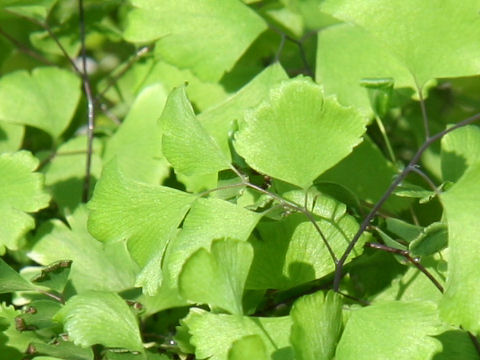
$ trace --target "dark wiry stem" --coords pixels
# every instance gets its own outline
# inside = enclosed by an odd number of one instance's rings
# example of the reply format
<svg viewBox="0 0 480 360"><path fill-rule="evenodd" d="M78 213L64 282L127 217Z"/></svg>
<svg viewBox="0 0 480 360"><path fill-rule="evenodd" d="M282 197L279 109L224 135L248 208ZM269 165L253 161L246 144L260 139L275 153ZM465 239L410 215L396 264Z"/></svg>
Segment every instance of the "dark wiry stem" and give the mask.
<svg viewBox="0 0 480 360"><path fill-rule="evenodd" d="M412 169L418 162L425 151L431 144L440 139L447 134L461 127L471 124L480 119L480 113L479 113L460 122L428 138L413 157L409 163L388 188L383 195L374 206L361 224L359 229L352 239L349 245L338 262L336 267L333 290L338 291L342 274L343 267L347 258L349 256L360 237L365 231L373 218L385 202L391 195L395 189L405 178Z"/></svg>
<svg viewBox="0 0 480 360"><path fill-rule="evenodd" d="M75 63L73 59L69 55L64 47L48 25L47 23L44 23L36 19L17 13L8 9L3 9L3 11L18 17L26 20L33 24L37 25L47 31L49 35L54 41L67 60L68 60L77 74L82 75L82 73Z"/></svg>
<svg viewBox="0 0 480 360"><path fill-rule="evenodd" d="M25 45L7 33L1 28L0 29L0 35L1 35L13 44L18 50L31 57L47 65L53 66L55 64L49 60L38 53L29 48Z"/></svg>
<svg viewBox="0 0 480 360"><path fill-rule="evenodd" d="M428 277L430 281L434 284L441 293L443 293L444 289L442 285L435 278L420 262L415 259L411 257L410 253L406 250L399 249L386 246L382 244L374 243L368 243L365 245L371 248L380 250L403 256L407 260L413 265L420 271Z"/></svg>
<svg viewBox="0 0 480 360"><path fill-rule="evenodd" d="M95 111L94 100L87 71L86 60L86 50L85 39L86 35L85 30L85 20L83 0L79 0L79 17L80 33L81 45L82 71L81 73L84 91L87 99L88 116L87 133L87 148L86 171L83 185L82 200L83 202L87 202L89 198L91 175L91 167L93 148L93 139L95 115Z"/></svg>

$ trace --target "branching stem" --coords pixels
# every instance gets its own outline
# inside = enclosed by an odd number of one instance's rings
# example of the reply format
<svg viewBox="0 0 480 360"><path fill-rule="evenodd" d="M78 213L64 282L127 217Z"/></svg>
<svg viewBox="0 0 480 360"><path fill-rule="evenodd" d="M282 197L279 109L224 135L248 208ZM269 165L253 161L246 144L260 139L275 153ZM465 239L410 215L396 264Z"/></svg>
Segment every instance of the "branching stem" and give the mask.
<svg viewBox="0 0 480 360"><path fill-rule="evenodd" d="M338 292L344 264L361 236L365 231L374 217L385 202L391 195L398 185L402 182L412 169L413 167L417 165L422 155L431 144L440 139L447 134L457 129L475 122L480 119L480 113L477 114L462 121L428 138L418 150L409 163L397 177L370 211L361 224L359 229L353 238L336 265L333 289Z"/></svg>
<svg viewBox="0 0 480 360"><path fill-rule="evenodd" d="M82 69L81 74L83 86L87 101L87 153L85 177L83 185L82 200L83 202L87 202L89 198L91 178L91 167L93 148L93 137L95 122L95 103L92 92L89 78L87 70L86 58L86 47L85 40L86 36L85 29L85 18L83 0L78 0L79 10L79 23L80 29L81 51Z"/></svg>

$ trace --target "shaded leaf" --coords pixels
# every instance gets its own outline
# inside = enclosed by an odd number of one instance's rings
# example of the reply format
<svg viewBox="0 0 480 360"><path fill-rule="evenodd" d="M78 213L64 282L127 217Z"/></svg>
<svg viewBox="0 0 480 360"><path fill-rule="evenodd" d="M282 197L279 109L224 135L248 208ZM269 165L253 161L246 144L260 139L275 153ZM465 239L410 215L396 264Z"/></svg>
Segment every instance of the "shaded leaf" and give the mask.
<svg viewBox="0 0 480 360"><path fill-rule="evenodd" d="M51 193L54 201L65 215L73 213L78 205L82 203L82 197L83 185L86 169L87 137L83 135L71 139L63 143L58 147L56 152L49 155L53 157L42 170L45 175L45 184ZM102 144L98 139L94 139L91 167L91 179L92 185L100 177L102 166L102 161L100 155L102 152Z"/></svg>
<svg viewBox="0 0 480 360"><path fill-rule="evenodd" d="M469 125L449 133L441 139L441 160L442 176L444 181L450 181L454 182L460 179L467 169L470 166L477 162L480 158L480 127L473 125Z"/></svg>
<svg viewBox="0 0 480 360"><path fill-rule="evenodd" d="M266 220L259 223L257 230L250 239L255 251L254 259L247 283L247 289L287 289L303 283L324 277L335 270L335 264L319 234L311 222L302 214L295 213L275 222ZM341 255L358 229L358 224L354 218L346 213L346 207L329 197L320 196L313 211L318 225L337 257ZM370 235L366 233L361 238L348 260L361 254L364 243ZM283 195L297 203L303 203L304 195L299 191L294 191Z"/></svg>
<svg viewBox="0 0 480 360"><path fill-rule="evenodd" d="M413 256L424 256L431 255L441 250L447 246L448 240L448 228L446 224L440 222L436 222L424 228L421 234L409 244L409 248L410 252Z"/></svg>
<svg viewBox="0 0 480 360"><path fill-rule="evenodd" d="M71 120L81 95L79 78L70 72L65 70L53 67L36 68L30 73L22 70L7 74L0 79L0 120L10 123L33 126L45 131L55 138L62 134Z"/></svg>
<svg viewBox="0 0 480 360"><path fill-rule="evenodd" d="M74 343L85 347L97 344L101 344L107 347L113 347L124 348L130 350L142 351L143 347L137 322L125 301L115 293L89 291L76 295L69 299L65 305L54 317L55 320L61 322Z"/></svg>
<svg viewBox="0 0 480 360"><path fill-rule="evenodd" d="M169 174L169 170L168 165L162 154L161 147L161 131L158 121L162 112L167 96L166 90L162 85L158 83L145 88L137 97L124 121L114 135L109 139L105 148L104 161L107 162L116 156L120 171L127 177L136 180L152 184L157 184L162 182Z"/></svg>
<svg viewBox="0 0 480 360"><path fill-rule="evenodd" d="M372 204L378 201L398 173L395 167L385 157L374 143L367 136L362 143L354 149L352 153L334 167L327 171L319 177L318 181L327 181L336 183L342 185L356 194L359 198ZM387 210L396 213L408 207L409 202L399 198L392 197L382 206Z"/></svg>
<svg viewBox="0 0 480 360"><path fill-rule="evenodd" d="M248 164L257 171L302 187L308 187L314 179L337 163L350 153L354 147L362 141L361 137L365 131L365 120L354 110L341 107L334 98L324 98L322 88L305 78L299 78L283 83L271 91L269 102L261 104L254 112L247 113L245 123L236 137L235 147L240 155L244 157Z"/></svg>

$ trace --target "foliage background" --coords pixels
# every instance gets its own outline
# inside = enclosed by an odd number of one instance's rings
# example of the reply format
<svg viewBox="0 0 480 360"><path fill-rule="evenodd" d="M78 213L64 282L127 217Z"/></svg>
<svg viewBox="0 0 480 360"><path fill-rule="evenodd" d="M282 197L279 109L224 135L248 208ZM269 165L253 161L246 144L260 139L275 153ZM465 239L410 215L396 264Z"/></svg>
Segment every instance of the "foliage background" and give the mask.
<svg viewBox="0 0 480 360"><path fill-rule="evenodd" d="M477 337L480 331L477 211L480 207L480 131L475 124L479 111L480 2L476 0L453 1L375 0L207 0L55 1L0 0L0 300L0 353L4 359L197 359L386 359L478 359L480 351Z"/></svg>

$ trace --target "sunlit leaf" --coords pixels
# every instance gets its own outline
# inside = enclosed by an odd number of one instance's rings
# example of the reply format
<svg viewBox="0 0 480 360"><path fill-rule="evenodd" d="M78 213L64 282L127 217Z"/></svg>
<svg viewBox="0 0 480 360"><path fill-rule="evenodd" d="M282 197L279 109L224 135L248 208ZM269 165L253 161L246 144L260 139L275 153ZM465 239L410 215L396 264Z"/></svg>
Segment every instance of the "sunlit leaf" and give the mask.
<svg viewBox="0 0 480 360"><path fill-rule="evenodd" d="M29 125L44 130L54 137L58 137L65 129L71 120L80 98L80 79L69 71L53 67L35 68L31 73L24 71L18 71L7 74L0 79L0 120L16 124Z"/></svg>
<svg viewBox="0 0 480 360"><path fill-rule="evenodd" d="M443 319L455 325L459 325L477 335L480 331L480 314L477 310L480 305L480 285L478 281L480 274L477 252L475 250L480 242L480 235L478 231L477 211L480 205L480 165L478 162L467 170L457 183L441 196L445 208L448 227L449 258L446 290L440 308Z"/></svg>
<svg viewBox="0 0 480 360"><path fill-rule="evenodd" d="M2 190L0 193L0 229L0 246L5 246L11 249L17 249L19 241L23 235L34 227L34 222L32 217L26 213L31 212L35 212L47 206L50 199L49 195L44 192L43 188L43 175L32 172L38 167L38 160L26 151L21 151L14 153L5 153L0 155L0 187Z"/></svg>
<svg viewBox="0 0 480 360"><path fill-rule="evenodd" d="M231 0L200 0L193 2L186 0L161 2L150 0L132 0L135 9L129 13L127 27L124 35L127 40L133 42L145 42L157 40L156 51L169 62L182 68L190 68L202 79L215 81L220 79L224 72L230 70L238 59L261 32L266 29L266 24L259 16L239 1ZM222 56L218 56L218 49L223 49ZM178 14L182 14L182 22L178 18ZM221 36L211 36L211 34L221 34Z"/></svg>
<svg viewBox="0 0 480 360"><path fill-rule="evenodd" d="M143 267L153 257L159 253L163 253L168 242L172 236L196 197L178 190L170 188L145 184L126 178L119 170L116 162L112 161L105 167L101 178L98 182L92 199L89 203L90 215L88 221L88 230L95 238L103 242L127 241L128 249L137 263Z"/></svg>
<svg viewBox="0 0 480 360"><path fill-rule="evenodd" d="M163 113L160 120L163 132L162 145L164 155L176 170L181 173L187 175L202 175L211 174L231 167L230 162L227 157L223 154L218 145L205 130L195 116L193 109L186 96L185 87L180 87L173 90L169 96Z"/></svg>
<svg viewBox="0 0 480 360"><path fill-rule="evenodd" d="M19 274L8 265L4 260L0 258L0 293L8 293L16 291L31 290L36 289L31 283L27 281Z"/></svg>
<svg viewBox="0 0 480 360"><path fill-rule="evenodd" d="M402 63L392 55L374 38L366 30L351 24L341 24L322 30L318 35L318 40L316 62L316 80L324 86L326 94L335 94L341 104L358 108L365 114L370 116L374 114L368 96L368 92L360 83L362 78L393 78L395 88L415 87L414 79Z"/></svg>
<svg viewBox="0 0 480 360"><path fill-rule="evenodd" d="M195 347L195 354L199 359L224 360L228 360L228 352L234 342L241 339L246 336L253 335L259 336L266 346L266 350L270 357L277 358L283 360L293 359L293 351L290 345L289 339L292 322L290 317L255 318L236 315L226 315L209 313L199 309L193 309L187 317L182 322L186 325L191 336L191 342Z"/></svg>
<svg viewBox="0 0 480 360"><path fill-rule="evenodd" d="M293 321L291 340L297 360L307 360L330 359L333 357L342 327L342 303L340 295L329 291L325 297L322 292L318 292L312 295L307 295L302 297L295 302L290 313Z"/></svg>
<svg viewBox="0 0 480 360"><path fill-rule="evenodd" d="M266 351L266 347L260 336L256 335L250 335L241 338L233 343L228 353L228 360L238 360L249 359L264 360L268 360L269 358Z"/></svg>
<svg viewBox="0 0 480 360"><path fill-rule="evenodd" d="M465 0L460 4L454 0L439 0L420 2L413 0L367 0L363 1L349 0L325 0L320 9L343 21L354 23L368 31L379 44L384 47L402 63L411 73L420 87L424 86L427 81L433 78L453 77L475 75L479 73L478 60L480 53L477 40L480 35L480 19L478 15L478 0Z"/></svg>
<svg viewBox="0 0 480 360"><path fill-rule="evenodd" d="M245 122L236 138L235 147L240 155L244 157L248 164L259 172L269 175L302 187L308 187L314 179L344 158L362 141L361 137L365 131L365 120L355 110L345 108L339 105L334 98L325 98L321 87L304 78L298 78L284 83L270 91L269 101L261 105L253 112L246 115Z"/></svg>
<svg viewBox="0 0 480 360"><path fill-rule="evenodd" d="M432 358L434 353L441 349L440 342L432 337L442 332L442 325L438 318L438 309L432 302L411 302L391 301L372 305L364 308L354 309L349 317L336 351L335 359L342 360L382 359L389 358L394 352L396 359L417 360Z"/></svg>
<svg viewBox="0 0 480 360"><path fill-rule="evenodd" d="M179 277L179 285L180 293L187 299L200 303L206 303L226 310L233 314L243 314L242 300L245 283L253 256L253 250L250 244L242 241L227 240L213 241L210 254L204 249L200 249L190 256L184 265Z"/></svg>
<svg viewBox="0 0 480 360"><path fill-rule="evenodd" d="M55 315L54 319L62 323L69 336L74 343L85 347L97 344L101 344L108 347L113 347L124 348L130 350L142 351L143 347L137 322L133 314L126 303L121 297L114 293L89 291L76 295L68 300L64 307Z"/></svg>
<svg viewBox="0 0 480 360"><path fill-rule="evenodd" d="M86 227L87 221L87 212L84 207L80 207L71 215L67 216L68 226L61 221L53 219L40 226L35 237L36 243L27 255L39 264L46 265L62 259L69 259L73 261L70 276L71 280L77 291L91 290L110 291L121 291L133 287L137 268L127 252L125 243L121 242L113 243L102 243L94 239L88 232Z"/></svg>

